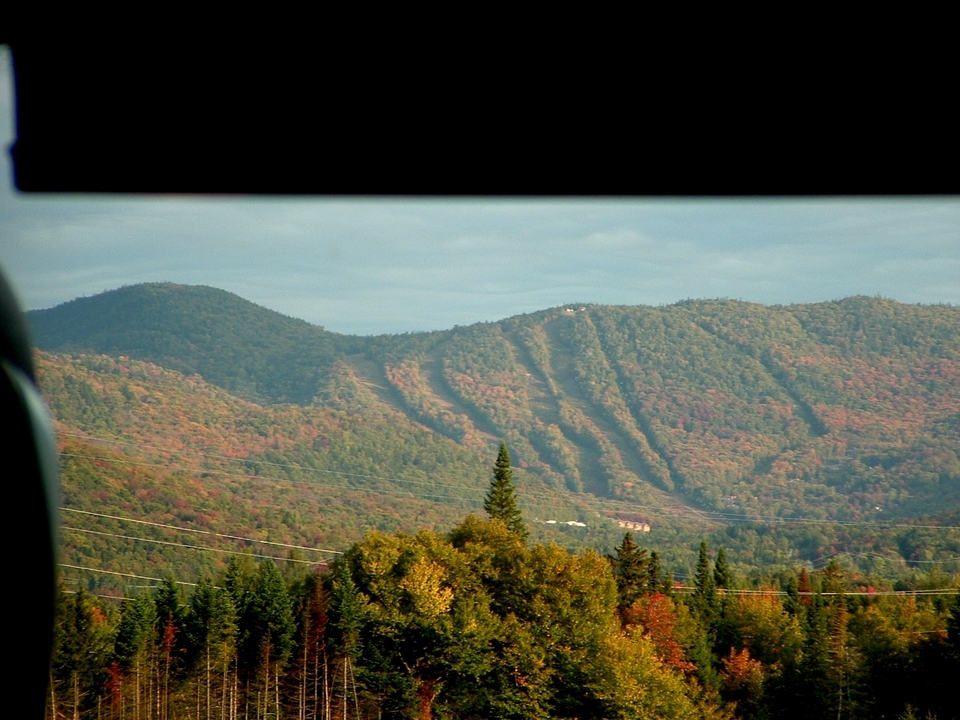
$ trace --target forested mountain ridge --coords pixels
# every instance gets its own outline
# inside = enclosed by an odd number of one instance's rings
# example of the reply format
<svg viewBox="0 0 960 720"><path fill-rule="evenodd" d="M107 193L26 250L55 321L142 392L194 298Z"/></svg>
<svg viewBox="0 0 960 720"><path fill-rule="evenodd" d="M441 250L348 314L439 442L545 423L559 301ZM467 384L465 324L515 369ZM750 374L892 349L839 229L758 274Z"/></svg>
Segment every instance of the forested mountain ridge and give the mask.
<svg viewBox="0 0 960 720"><path fill-rule="evenodd" d="M281 402L309 403L316 391L321 372L340 355L350 352L355 340L260 307L227 292L208 287L164 284L141 284L67 302L51 310L28 312L37 345L44 350L92 352L113 356L124 355L149 361L186 374L200 374L209 382L247 399Z"/></svg>
<svg viewBox="0 0 960 720"><path fill-rule="evenodd" d="M174 285L139 285L28 314L39 348L51 352L87 352L143 359L189 375L195 373L238 396L259 402L350 406L337 384L344 371L366 383L387 403L460 445L480 449L504 437L517 462L555 485L605 496L644 499L638 486L654 486L705 507L859 519L872 513L925 512L960 494L960 308L911 306L883 299L858 297L813 305L769 307L735 301L690 301L666 307L571 306L442 332L396 336L354 337L338 335L256 306L221 290Z"/></svg>
<svg viewBox="0 0 960 720"><path fill-rule="evenodd" d="M903 305L886 299L857 297L829 303L776 307L726 300L688 301L664 307L573 305L442 332L370 337L347 337L274 313L221 290L166 284L137 285L28 314L38 347L51 354L42 382L58 421L88 436L123 436L147 446L177 447L171 434L184 431L194 452L236 456L259 474L282 473L289 479L316 470L400 478L424 466L416 480L438 495L436 482L478 493L499 440L509 444L528 512L546 520L558 503L579 520L602 513L654 525L658 533L679 531L693 523L704 533L736 521L784 518L855 523L860 526L796 525L793 540L764 552L785 560L800 544L809 558L843 546L866 525L933 515L935 525L960 504L960 307ZM896 541L892 535L882 544L910 562L950 555L954 541L939 544L931 558L929 544ZM168 410L144 414L140 396L152 396ZM165 390L149 384L161 367L167 369ZM207 423L220 428L218 442L196 429ZM372 527L365 510L352 517L358 528ZM361 439L344 429L352 424L367 427ZM587 544L598 544L611 535L609 526ZM321 443L344 446L334 459ZM747 531L733 527L730 544ZM199 463L182 471L204 471Z"/></svg>

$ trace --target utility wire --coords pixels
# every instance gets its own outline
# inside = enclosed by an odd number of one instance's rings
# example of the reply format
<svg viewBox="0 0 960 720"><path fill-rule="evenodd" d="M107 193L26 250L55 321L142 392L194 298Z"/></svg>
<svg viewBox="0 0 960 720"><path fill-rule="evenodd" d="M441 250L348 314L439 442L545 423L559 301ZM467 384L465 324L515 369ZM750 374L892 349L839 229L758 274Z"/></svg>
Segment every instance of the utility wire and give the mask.
<svg viewBox="0 0 960 720"><path fill-rule="evenodd" d="M59 563L59 567L87 571L91 572L115 575L159 582L164 582L164 578L157 578L115 571L106 570L74 565L63 563ZM191 586L197 586L197 583L193 583L174 580L175 584Z"/></svg>
<svg viewBox="0 0 960 720"><path fill-rule="evenodd" d="M356 492L370 492L395 495L406 497L419 497L431 499L469 500L461 496L439 495L372 488L360 488L347 485L332 485L306 481L301 481L257 475L231 473L221 470L202 470L209 473L215 472L219 475L229 478L251 480L281 484L298 485L317 488L350 490ZM152 467L160 467L171 469L170 465L165 463L151 463L134 460L123 460L107 457L77 454L63 452L60 456L104 461L116 464Z"/></svg>
<svg viewBox="0 0 960 720"><path fill-rule="evenodd" d="M337 554L344 554L340 551L317 548L255 539L192 528L188 528L161 523L100 513L65 507L61 507L61 511L76 513L115 520L188 532L254 543L258 543L285 548Z"/></svg>
<svg viewBox="0 0 960 720"><path fill-rule="evenodd" d="M85 593L91 596L106 599L120 601L122 602L134 599L129 597L123 596L118 596L101 594L89 592ZM76 594L80 591L74 590L64 589L63 592L70 594ZM155 586L148 586L151 587L157 587Z"/></svg>
<svg viewBox="0 0 960 720"><path fill-rule="evenodd" d="M821 596L916 596L939 595L956 595L960 591L955 587L945 589L928 589L863 592L865 591L820 592ZM718 594L773 596L785 596L789 594L787 591L763 589L735 589L717 588ZM160 582L164 582L163 578L156 578L128 573L112 571L60 563L61 567L99 573L108 574ZM674 591L685 594L695 592L697 588L690 586L674 586ZM813 597L818 593L810 591L801 591L796 594L802 597ZM178 585L198 586L195 582L173 581Z"/></svg>
<svg viewBox="0 0 960 720"><path fill-rule="evenodd" d="M945 559L935 560L913 560L898 556L890 556L867 552L843 551L839 551L825 557L820 558L813 562L814 566L827 563L832 559L845 556L850 557L870 557L887 560L893 562L901 562L909 564L945 564L960 560L960 556L950 556Z"/></svg>
<svg viewBox="0 0 960 720"><path fill-rule="evenodd" d="M949 588L945 589L896 590L886 591L856 591L824 592L818 594L824 596L916 596L939 595L955 595L959 592L957 588ZM742 595L777 596L785 596L789 594L787 591L762 589L733 589L717 588L717 594ZM674 591L684 594L696 592L696 588L688 586L675 586ZM813 597L818 593L809 591L797 592L800 597Z"/></svg>
<svg viewBox="0 0 960 720"><path fill-rule="evenodd" d="M808 518L756 515L740 513L727 513L674 506L655 506L647 504L598 498L582 498L572 497L571 503L581 502L592 507L607 507L629 512L645 511L671 514L693 520L704 520L716 522L733 522L763 524L770 524L872 527L894 529L960 530L960 526L948 525L928 525L866 521L827 520ZM401 491L378 488L364 488L347 485L333 485L309 481L302 481L256 475L232 473L217 469L203 472L214 472L224 478L250 480L302 486L320 489L332 489L393 495L436 500L454 500L471 503L476 498L462 495L446 495L419 493L409 490ZM169 464L69 453L62 453L63 456L104 461L113 463L139 466L171 468ZM547 496L534 493L524 496L527 501L541 497L548 498L551 502L533 502L537 506L569 509L569 504L558 502L556 496ZM413 482L381 476L355 474L354 476L396 482ZM480 493L478 489L461 487L460 490L472 493ZM300 466L287 466L299 468L307 473L314 470Z"/></svg>
<svg viewBox="0 0 960 720"><path fill-rule="evenodd" d="M66 526L62 526L61 529L71 531L95 535L126 539L163 545L235 555L250 555L245 552L179 543L168 541L124 535L113 533ZM274 556L261 556L268 559L311 565L316 565L325 564L325 561L314 561L304 560Z"/></svg>
<svg viewBox="0 0 960 720"><path fill-rule="evenodd" d="M940 525L924 525L916 524L870 521L822 520L818 519L794 517L768 516L756 514L736 513L727 513L706 510L700 512L711 518L735 521L743 521L760 523L773 522L784 524L820 524L850 526L866 526L899 529L913 528L920 529L937 529L960 530L960 526Z"/></svg>
<svg viewBox="0 0 960 720"><path fill-rule="evenodd" d="M60 432L61 436L72 437L90 442L98 442L110 444L133 446L139 449L147 449L199 459L209 459L248 464L252 464L299 470L306 472L329 474L366 479L381 480L397 483L428 485L434 487L446 487L456 489L464 489L463 485L403 479L390 476L380 476L376 475L307 467L294 463L282 463L258 459L238 458L225 455L212 453L182 452L175 451L168 448L140 444L132 441L94 437L78 433ZM477 492L484 492L478 487Z"/></svg>
<svg viewBox="0 0 960 720"><path fill-rule="evenodd" d="M292 463L279 463L255 459L235 458L223 455L203 453L177 452L177 455L202 459L218 459L230 462L241 462L245 464L264 465L299 470L306 473L325 473L365 479L379 480L399 484L412 484L451 488L455 490L482 495L486 493L486 488L474 488L461 485L422 481L408 480L393 476L353 473L307 467ZM129 445L174 454L170 449L154 446L140 445L130 441L93 437L78 433L64 433L59 435L81 439L87 442L122 445ZM63 453L66 457L77 457L131 464L140 464L147 467L170 467L168 463L151 463L144 461L128 461L102 457ZM619 507L623 505L629 508L643 507L663 512L667 508L647 506L621 501L603 500L597 497L596 502L605 503ZM204 469L203 472L213 472L228 477L265 480L264 476L240 474L218 469L214 470ZM556 496L525 492L524 500L545 498L558 507L567 507L556 502ZM351 489L357 489L352 486L332 485L322 485L317 483L285 479L281 482L303 484L320 487ZM413 496L431 498L473 500L473 497L418 494L410 492ZM676 505L672 510L677 513L690 513L697 516L701 511ZM370 488L371 492L404 494L393 491Z"/></svg>

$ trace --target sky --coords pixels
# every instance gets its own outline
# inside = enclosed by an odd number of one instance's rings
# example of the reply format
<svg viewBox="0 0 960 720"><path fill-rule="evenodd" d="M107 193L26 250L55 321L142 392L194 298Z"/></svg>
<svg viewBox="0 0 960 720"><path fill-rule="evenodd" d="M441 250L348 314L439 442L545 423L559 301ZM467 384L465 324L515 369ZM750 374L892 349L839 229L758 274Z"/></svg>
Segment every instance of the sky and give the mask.
<svg viewBox="0 0 960 720"><path fill-rule="evenodd" d="M23 195L13 188L9 147L14 138L12 76L8 49L0 46L0 264L26 309L39 309L131 284L162 281L219 287L266 307L338 332L363 335L446 329L572 303L663 305L691 298L729 298L768 304L820 302L855 295L879 295L903 302L960 304L960 197L903 198L533 198L401 199L365 198L278 198L166 196Z"/></svg>

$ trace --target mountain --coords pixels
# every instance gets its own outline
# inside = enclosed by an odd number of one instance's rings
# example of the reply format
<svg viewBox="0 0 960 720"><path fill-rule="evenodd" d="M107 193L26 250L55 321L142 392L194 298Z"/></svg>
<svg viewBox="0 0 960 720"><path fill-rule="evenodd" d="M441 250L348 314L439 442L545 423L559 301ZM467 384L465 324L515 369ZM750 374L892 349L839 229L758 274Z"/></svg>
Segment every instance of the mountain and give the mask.
<svg viewBox="0 0 960 720"><path fill-rule="evenodd" d="M566 543L606 544L620 529L615 520L652 525L650 539L677 545L676 558L689 558L689 543L706 532L741 550L744 564L814 560L835 551L887 556L901 570L921 562L956 563L960 542L950 531L886 525L955 525L960 498L960 307L906 305L882 298L854 297L827 303L772 307L726 300L688 301L665 307L568 306L442 332L370 337L343 336L265 309L218 289L167 284L131 286L28 314L41 355L41 383L59 423L86 443L126 437L138 443L122 451L137 459L177 449L180 473L224 472L221 457L244 463L254 474L316 483L315 471L374 476L373 503L343 511L339 529L351 537L392 503L382 491L406 492L429 525L458 520L435 503L453 502L459 513L478 511L500 439L510 446L528 519L578 520L589 526L582 536L556 536ZM298 542L334 541L333 534L308 534ZM283 518L259 521L279 533ZM550 539L556 526L537 529Z"/></svg>
<svg viewBox="0 0 960 720"><path fill-rule="evenodd" d="M64 352L90 351L110 355L124 355L148 360L186 374L200 374L208 381L240 396L277 402L309 403L315 393L322 371L343 353L349 353L356 339L326 331L308 323L261 308L230 293L215 288L166 284L141 284L65 303L53 309L28 312L38 346Z"/></svg>

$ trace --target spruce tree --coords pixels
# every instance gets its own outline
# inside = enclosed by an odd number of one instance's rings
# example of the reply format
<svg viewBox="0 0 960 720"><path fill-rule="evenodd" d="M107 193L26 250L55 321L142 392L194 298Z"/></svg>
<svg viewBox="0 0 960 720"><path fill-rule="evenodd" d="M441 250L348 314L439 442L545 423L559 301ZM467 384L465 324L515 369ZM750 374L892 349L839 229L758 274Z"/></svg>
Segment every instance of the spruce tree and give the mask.
<svg viewBox="0 0 960 720"><path fill-rule="evenodd" d="M815 718L831 718L829 673L830 668L829 625L823 597L818 588L804 617L803 628L805 637L803 651L799 668L800 680L796 689L804 704L804 717Z"/></svg>
<svg viewBox="0 0 960 720"><path fill-rule="evenodd" d="M247 661L249 666L255 666L264 660L263 651L265 647L270 650L266 659L269 663L283 663L291 650L295 628L292 611L292 604L287 587L275 563L271 561L264 561L259 566L256 584L252 592L241 622L245 629L244 646L241 654Z"/></svg>
<svg viewBox="0 0 960 720"><path fill-rule="evenodd" d="M792 575L789 579L786 591L787 596L783 605L785 611L790 615L795 617L799 615L803 606L801 602L801 597L799 593L799 583L796 575Z"/></svg>
<svg viewBox="0 0 960 720"><path fill-rule="evenodd" d="M663 592L663 580L664 574L658 553L654 550L650 554L648 565L648 587L651 592Z"/></svg>
<svg viewBox="0 0 960 720"><path fill-rule="evenodd" d="M494 477L484 503L484 509L491 518L502 520L509 529L525 540L529 537L524 523L517 502L516 489L513 483L510 456L505 442L502 441L494 469Z"/></svg>
<svg viewBox="0 0 960 720"><path fill-rule="evenodd" d="M619 597L618 605L621 610L630 607L644 592L651 590L650 577L650 561L646 555L647 551L639 547L633 539L632 534L627 532L621 545L616 548L617 556L612 561Z"/></svg>
<svg viewBox="0 0 960 720"><path fill-rule="evenodd" d="M149 596L142 595L124 602L121 607L121 615L114 642L112 661L117 662L124 671L129 671L136 666L138 662L147 656L156 619L156 606Z"/></svg>
<svg viewBox="0 0 960 720"><path fill-rule="evenodd" d="M708 629L716 619L718 608L718 601L715 580L711 569L706 540L702 540L700 547L697 568L694 578L694 592L692 598L692 604L696 613Z"/></svg>
<svg viewBox="0 0 960 720"><path fill-rule="evenodd" d="M714 565L714 583L716 588L725 589L729 589L731 585L732 579L729 567L726 560L725 549L721 546L718 550L716 559Z"/></svg>
<svg viewBox="0 0 960 720"><path fill-rule="evenodd" d="M217 658L222 647L234 634L236 619L233 606L227 591L215 587L209 578L201 577L190 601L189 608L184 621L185 638L187 645L187 667L194 668L212 653Z"/></svg>
<svg viewBox="0 0 960 720"><path fill-rule="evenodd" d="M947 636L946 644L949 657L960 671L960 592L955 596L950 612L950 616L947 620L946 624Z"/></svg>
<svg viewBox="0 0 960 720"><path fill-rule="evenodd" d="M349 564L341 562L335 571L332 586L329 626L334 648L339 655L357 660L361 651L360 633L364 622L364 602L353 580Z"/></svg>

